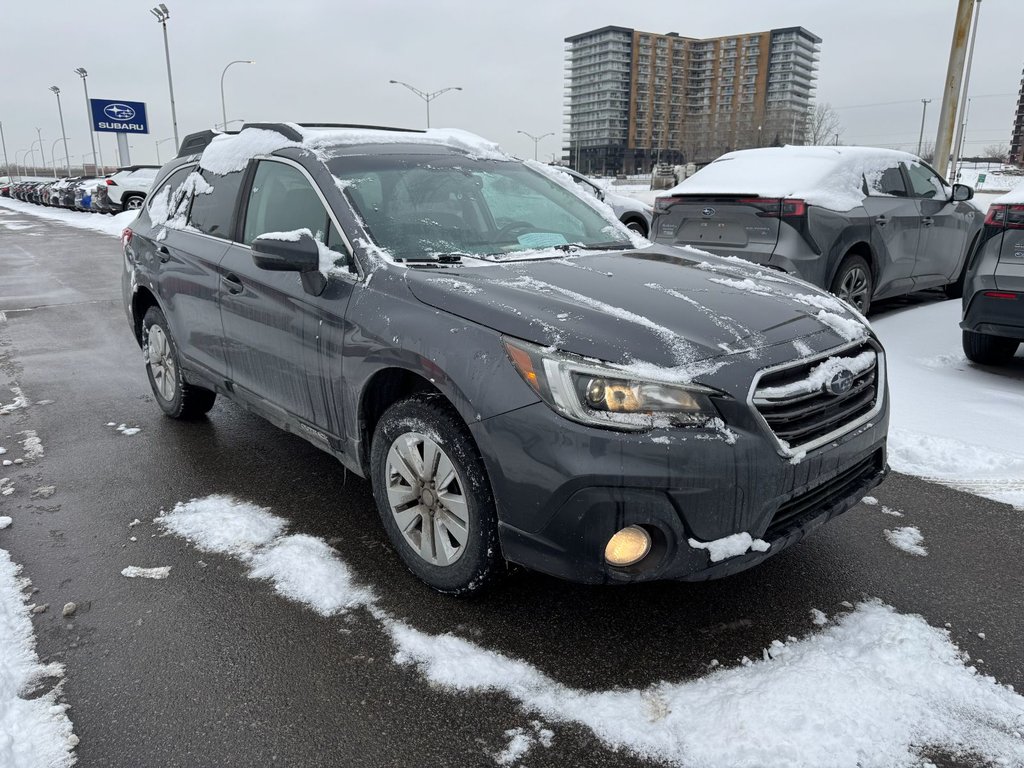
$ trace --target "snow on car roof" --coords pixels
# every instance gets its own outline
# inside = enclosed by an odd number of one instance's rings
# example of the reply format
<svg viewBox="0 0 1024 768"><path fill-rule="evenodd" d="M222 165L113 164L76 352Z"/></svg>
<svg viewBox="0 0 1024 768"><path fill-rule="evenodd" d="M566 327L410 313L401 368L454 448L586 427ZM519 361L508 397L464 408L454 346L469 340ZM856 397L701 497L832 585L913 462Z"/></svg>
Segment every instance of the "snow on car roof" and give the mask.
<svg viewBox="0 0 1024 768"><path fill-rule="evenodd" d="M992 201L992 204L1015 205L1024 204L1024 182L1010 190L1010 191Z"/></svg>
<svg viewBox="0 0 1024 768"><path fill-rule="evenodd" d="M668 194L739 194L755 196L804 199L808 203L840 211L847 211L861 204L863 197L863 176L877 173L899 161L920 161L911 154L894 150L865 147L785 146L743 150L727 153L668 191Z"/></svg>
<svg viewBox="0 0 1024 768"><path fill-rule="evenodd" d="M290 147L304 148L320 153L333 147L361 145L400 144L418 144L449 147L463 152L470 156L483 159L510 160L509 156L495 143L469 132L457 129L429 129L423 132L364 128L322 127L310 127L289 123L287 125L303 136L302 141L294 141L275 131L262 128L246 128L236 134L223 134L215 137L203 151L200 163L201 168L221 175L242 170L252 157Z"/></svg>

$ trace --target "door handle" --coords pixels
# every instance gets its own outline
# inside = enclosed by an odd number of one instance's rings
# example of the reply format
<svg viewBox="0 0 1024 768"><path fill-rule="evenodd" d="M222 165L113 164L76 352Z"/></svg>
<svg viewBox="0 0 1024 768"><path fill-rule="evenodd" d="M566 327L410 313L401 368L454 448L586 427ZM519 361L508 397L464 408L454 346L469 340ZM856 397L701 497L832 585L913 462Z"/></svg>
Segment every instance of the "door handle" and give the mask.
<svg viewBox="0 0 1024 768"><path fill-rule="evenodd" d="M880 226L885 226L889 219L883 214L876 217L875 222Z"/></svg>
<svg viewBox="0 0 1024 768"><path fill-rule="evenodd" d="M243 285L241 280L234 273L228 273L221 276L221 282L230 294L237 295L243 291Z"/></svg>
<svg viewBox="0 0 1024 768"><path fill-rule="evenodd" d="M158 248L159 259L161 263L165 263L170 260L170 253L168 248L161 244Z"/></svg>
<svg viewBox="0 0 1024 768"><path fill-rule="evenodd" d="M932 217L929 216L922 219L922 225L926 227L930 227L935 223Z"/></svg>

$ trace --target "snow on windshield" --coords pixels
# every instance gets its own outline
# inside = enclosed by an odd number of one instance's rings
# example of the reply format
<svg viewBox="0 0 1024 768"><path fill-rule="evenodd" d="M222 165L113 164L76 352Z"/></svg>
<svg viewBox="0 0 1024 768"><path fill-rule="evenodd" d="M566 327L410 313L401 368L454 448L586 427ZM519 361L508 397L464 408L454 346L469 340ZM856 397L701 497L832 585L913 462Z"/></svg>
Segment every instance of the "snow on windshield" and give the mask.
<svg viewBox="0 0 1024 768"><path fill-rule="evenodd" d="M787 146L744 150L727 153L668 191L668 195L703 195L742 194L776 198L795 198L836 211L848 211L860 205L864 197L863 188L865 176L876 180L884 169L900 162L920 162L911 154L891 150L857 147L804 147Z"/></svg>

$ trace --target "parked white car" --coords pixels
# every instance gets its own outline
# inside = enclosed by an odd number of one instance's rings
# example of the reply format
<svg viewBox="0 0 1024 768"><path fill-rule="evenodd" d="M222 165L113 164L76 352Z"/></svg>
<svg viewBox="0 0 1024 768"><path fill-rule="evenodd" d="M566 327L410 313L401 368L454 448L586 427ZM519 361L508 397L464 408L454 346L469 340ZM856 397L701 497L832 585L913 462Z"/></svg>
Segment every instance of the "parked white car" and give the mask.
<svg viewBox="0 0 1024 768"><path fill-rule="evenodd" d="M630 229L645 237L649 235L653 214L652 207L632 198L622 196L601 187L585 176L569 168L559 167L558 170L566 173L585 191L610 206L621 221Z"/></svg>
<svg viewBox="0 0 1024 768"><path fill-rule="evenodd" d="M136 165L120 169L105 180L107 187L107 195L111 208L123 210L132 210L141 208L159 169L159 166L148 166Z"/></svg>

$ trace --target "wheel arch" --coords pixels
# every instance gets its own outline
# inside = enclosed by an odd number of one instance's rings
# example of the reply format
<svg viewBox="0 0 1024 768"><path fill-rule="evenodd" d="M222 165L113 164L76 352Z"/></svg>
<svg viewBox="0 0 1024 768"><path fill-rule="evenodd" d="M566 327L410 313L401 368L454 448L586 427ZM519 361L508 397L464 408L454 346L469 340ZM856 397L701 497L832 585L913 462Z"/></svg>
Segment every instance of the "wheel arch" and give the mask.
<svg viewBox="0 0 1024 768"><path fill-rule="evenodd" d="M868 241L862 238L851 238L847 240L842 240L833 251L837 255L833 258L826 285L826 290L832 285L843 263L851 256L860 256L865 259L871 271L873 285L873 289L877 289L879 282L879 264L874 249Z"/></svg>
<svg viewBox="0 0 1024 768"><path fill-rule="evenodd" d="M143 319L150 308L155 306L162 309L154 293L144 286L137 286L131 298L131 317L133 334L140 347L143 345L142 332L142 327Z"/></svg>
<svg viewBox="0 0 1024 768"><path fill-rule="evenodd" d="M644 237L649 236L650 232L650 225L644 216L639 213L630 211L623 214L620 218L621 223L628 226L631 223L637 223L641 225L645 231Z"/></svg>

